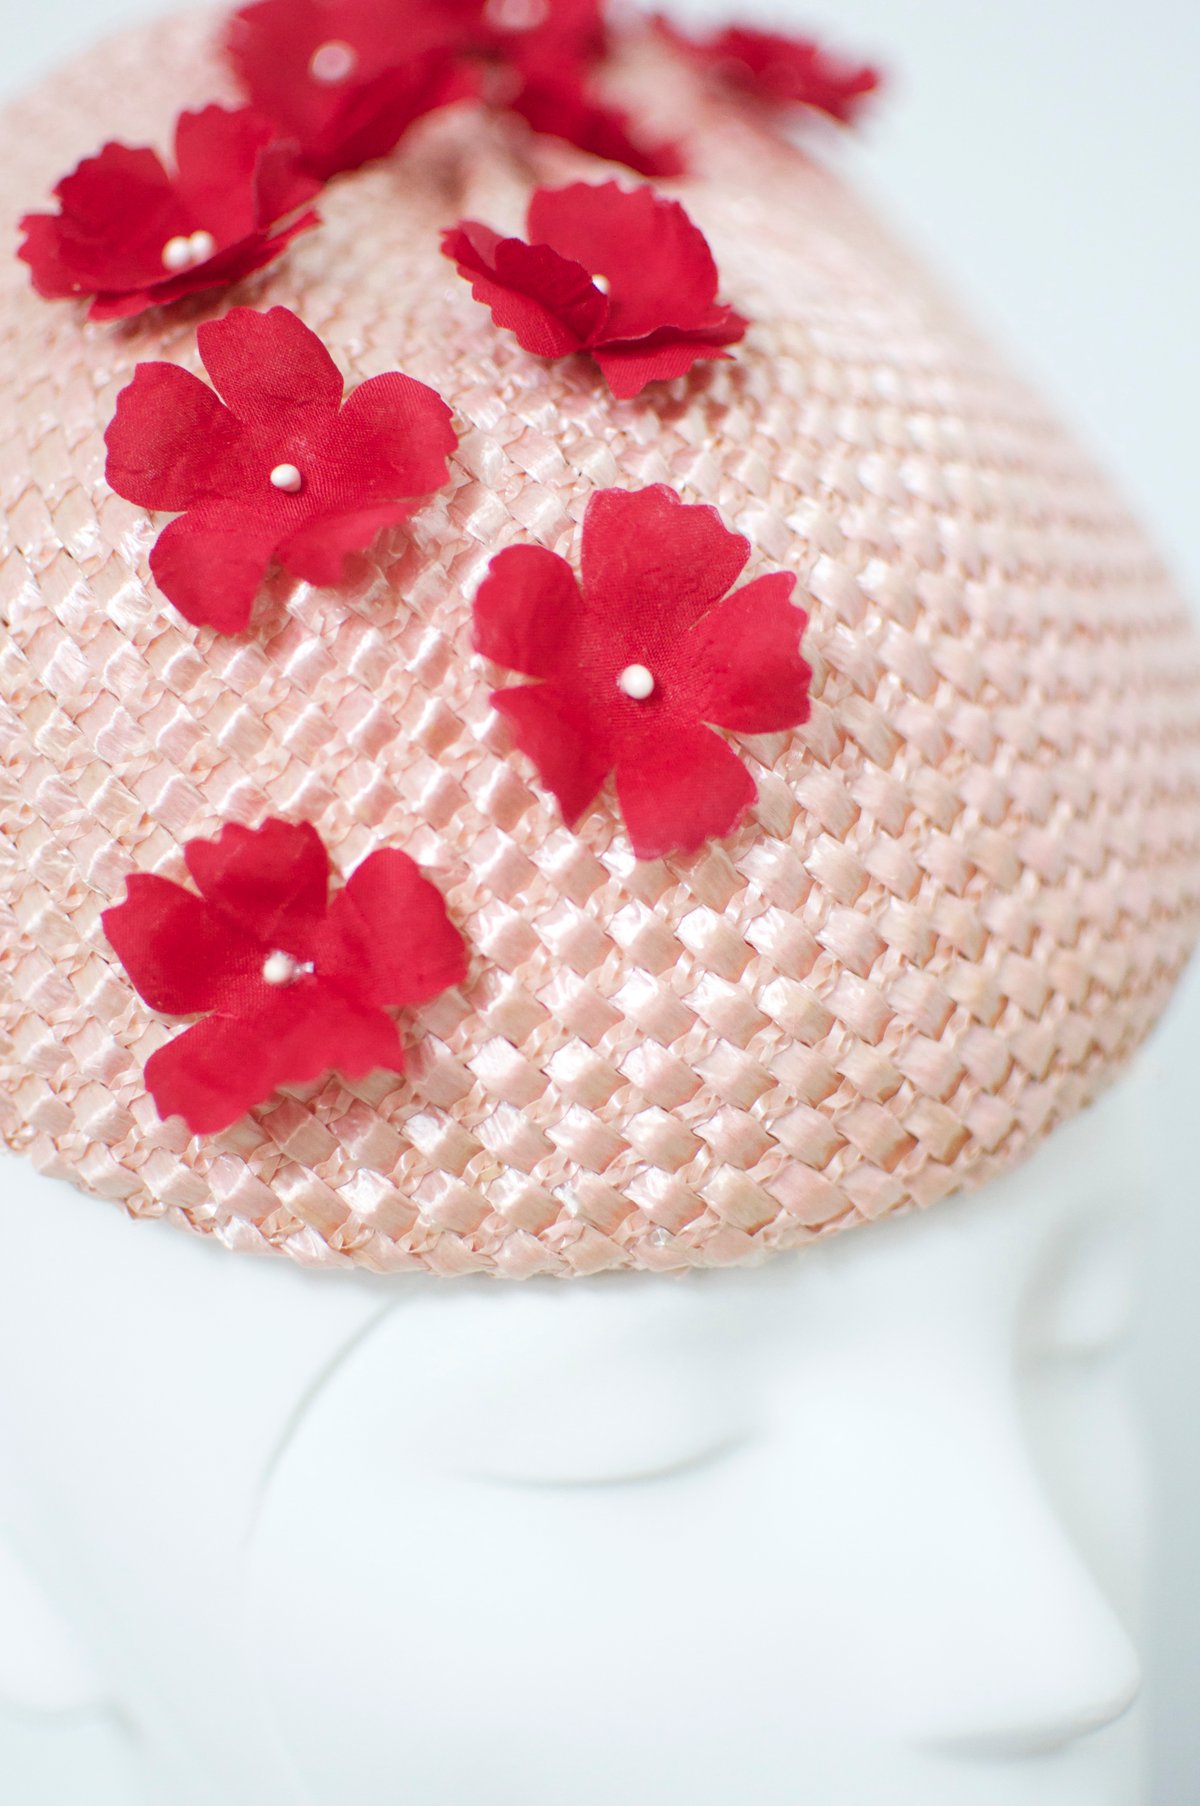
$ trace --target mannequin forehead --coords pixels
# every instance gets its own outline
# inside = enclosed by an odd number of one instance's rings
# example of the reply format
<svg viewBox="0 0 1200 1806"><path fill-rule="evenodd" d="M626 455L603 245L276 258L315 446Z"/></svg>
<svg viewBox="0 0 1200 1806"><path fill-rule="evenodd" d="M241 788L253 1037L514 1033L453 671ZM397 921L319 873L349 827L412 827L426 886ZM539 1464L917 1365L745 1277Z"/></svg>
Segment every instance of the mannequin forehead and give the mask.
<svg viewBox="0 0 1200 1806"><path fill-rule="evenodd" d="M754 1271L674 1277L603 1276L580 1288L536 1280L516 1289L470 1279L446 1290L418 1284L399 1298L330 1384L339 1398L326 1425L346 1460L343 1437L380 1438L392 1448L397 1484L406 1472L497 1482L586 1484L634 1481L716 1458L749 1439L771 1439L790 1391L820 1405L831 1424L875 1418L879 1389L903 1371L927 1396L940 1391L949 1401L989 1387L1018 1352L1042 1362L1066 1351L1110 1347L1126 1330L1137 1202L1143 1189L1139 1141L1127 1133L1135 1093L1070 1125L1024 1171L932 1218L916 1215L877 1225L867 1237L833 1240ZM358 1417L340 1402L343 1388L365 1402Z"/></svg>

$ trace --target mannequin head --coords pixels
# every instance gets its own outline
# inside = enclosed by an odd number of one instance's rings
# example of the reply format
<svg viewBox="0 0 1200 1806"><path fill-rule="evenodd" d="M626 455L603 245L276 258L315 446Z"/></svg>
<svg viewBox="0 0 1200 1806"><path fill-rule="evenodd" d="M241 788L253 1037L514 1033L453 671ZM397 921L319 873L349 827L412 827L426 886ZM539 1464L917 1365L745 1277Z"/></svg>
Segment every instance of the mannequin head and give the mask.
<svg viewBox="0 0 1200 1806"><path fill-rule="evenodd" d="M222 1256L46 1189L45 1222L59 1262L3 1275L3 1356L29 1383L6 1397L4 1504L40 1577L53 1575L120 1706L182 1764L182 1799L392 1803L400 1785L414 1806L457 1806L462 1799L582 1806L618 1798L700 1806L850 1797L888 1806L1095 1806L1128 1799L1136 1752L1137 1665L1130 1633L1141 1501L1118 1365L1139 1159L1128 1091L1061 1132L1021 1173L928 1216L898 1220L759 1271L507 1285L319 1277Z"/></svg>

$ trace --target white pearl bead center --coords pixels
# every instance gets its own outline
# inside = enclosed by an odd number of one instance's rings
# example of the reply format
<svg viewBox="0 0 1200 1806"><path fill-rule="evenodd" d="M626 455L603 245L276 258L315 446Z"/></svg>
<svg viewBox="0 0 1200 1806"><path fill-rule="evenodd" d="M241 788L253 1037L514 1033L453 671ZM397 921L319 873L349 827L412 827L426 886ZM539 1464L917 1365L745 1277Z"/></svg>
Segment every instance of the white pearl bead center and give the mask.
<svg viewBox="0 0 1200 1806"><path fill-rule="evenodd" d="M331 40L320 45L314 52L310 60L309 71L314 80L325 85L337 85L345 81L354 71L358 62L358 55L353 46L341 40Z"/></svg>
<svg viewBox="0 0 1200 1806"><path fill-rule="evenodd" d="M297 467L289 463L282 463L273 468L270 474L270 483L278 489L290 493L296 493L301 489L303 482L302 474Z"/></svg>
<svg viewBox="0 0 1200 1806"><path fill-rule="evenodd" d="M593 274L591 279L595 287L601 291L606 296L610 294L611 290L611 280L606 276L602 274Z"/></svg>
<svg viewBox="0 0 1200 1806"><path fill-rule="evenodd" d="M214 254L217 248L215 237L208 230L200 229L187 236L178 234L167 241L162 250L162 261L165 268L172 273L178 273L208 261Z"/></svg>
<svg viewBox="0 0 1200 1806"><path fill-rule="evenodd" d="M503 31L523 32L531 30L543 24L549 15L549 0L488 0L484 10L485 19L492 28Z"/></svg>
<svg viewBox="0 0 1200 1806"><path fill-rule="evenodd" d="M654 692L656 687L655 678L648 668L640 664L631 664L623 669L617 677L617 687L629 698L640 701L648 699Z"/></svg>
<svg viewBox="0 0 1200 1806"><path fill-rule="evenodd" d="M269 985L276 987L284 987L293 984L301 977L312 973L313 967L311 962L305 963L298 961L291 955L282 951L275 951L270 954L264 962L262 969L262 979Z"/></svg>

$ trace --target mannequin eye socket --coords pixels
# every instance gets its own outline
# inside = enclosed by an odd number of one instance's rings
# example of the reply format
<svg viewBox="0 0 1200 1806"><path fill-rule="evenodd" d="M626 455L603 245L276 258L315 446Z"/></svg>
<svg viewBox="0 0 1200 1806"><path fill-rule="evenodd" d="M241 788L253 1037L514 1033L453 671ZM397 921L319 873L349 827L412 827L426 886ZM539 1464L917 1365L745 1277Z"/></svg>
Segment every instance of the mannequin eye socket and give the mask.
<svg viewBox="0 0 1200 1806"><path fill-rule="evenodd" d="M494 1486L543 1493L614 1490L630 1486L669 1485L672 1481L701 1477L704 1470L721 1466L745 1448L754 1438L749 1433L729 1435L658 1452L631 1450L622 1457L619 1451L573 1449L547 1453L540 1461L527 1458L514 1463L460 1464L459 1478Z"/></svg>
<svg viewBox="0 0 1200 1806"><path fill-rule="evenodd" d="M1136 1235L1127 1224L1100 1219L1056 1246L1032 1291L1027 1306L1025 1345L1034 1356L1081 1359L1099 1356L1121 1343L1129 1335L1140 1255Z"/></svg>
<svg viewBox="0 0 1200 1806"><path fill-rule="evenodd" d="M530 1291L509 1302L501 1293L466 1295L458 1330L443 1305L436 1372L427 1373L427 1408L418 1426L410 1415L410 1445L433 1470L465 1482L550 1492L561 1487L611 1489L627 1484L670 1483L672 1476L716 1466L757 1427L754 1399L721 1315L725 1291L706 1286L657 1288L619 1283L584 1292Z"/></svg>
<svg viewBox="0 0 1200 1806"><path fill-rule="evenodd" d="M677 1385L675 1376L646 1374L639 1388L621 1388L621 1395L580 1387L568 1410L556 1409L553 1397L511 1398L491 1410L454 1423L442 1444L430 1448L434 1463L446 1475L470 1483L547 1493L570 1490L612 1490L626 1486L667 1485L686 1476L702 1480L707 1470L722 1466L753 1440L754 1428L740 1402L720 1395L708 1396Z"/></svg>

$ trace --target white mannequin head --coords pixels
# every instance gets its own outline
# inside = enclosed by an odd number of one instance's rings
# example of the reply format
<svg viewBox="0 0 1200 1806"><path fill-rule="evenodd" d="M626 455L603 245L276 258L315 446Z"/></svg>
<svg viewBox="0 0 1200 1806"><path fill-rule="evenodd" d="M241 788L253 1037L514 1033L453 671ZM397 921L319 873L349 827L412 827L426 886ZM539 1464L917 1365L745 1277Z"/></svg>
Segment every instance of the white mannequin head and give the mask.
<svg viewBox="0 0 1200 1806"><path fill-rule="evenodd" d="M881 1224L759 1271L516 1285L313 1275L230 1257L86 1204L20 1172L18 1185L45 1190L46 1246L0 1276L0 1355L27 1383L5 1391L0 1504L34 1570L69 1612L112 1698L178 1766L177 1798L261 1806L461 1806L606 1806L615 1798L664 1806L784 1806L805 1798L900 1806L1104 1806L1133 1799L1137 1749L1137 1664L1130 1632L1141 1500L1118 1364L1139 1158L1128 1090L1061 1132L1021 1173L926 1217Z"/></svg>

